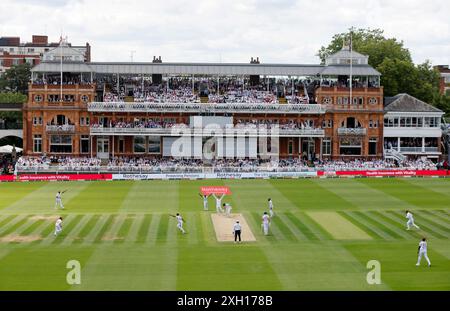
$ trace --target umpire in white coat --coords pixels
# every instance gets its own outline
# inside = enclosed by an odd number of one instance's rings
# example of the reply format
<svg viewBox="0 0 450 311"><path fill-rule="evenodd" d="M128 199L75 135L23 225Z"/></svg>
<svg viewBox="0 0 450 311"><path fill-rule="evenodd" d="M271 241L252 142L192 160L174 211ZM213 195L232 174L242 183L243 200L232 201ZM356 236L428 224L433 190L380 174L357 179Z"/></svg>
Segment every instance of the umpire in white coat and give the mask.
<svg viewBox="0 0 450 311"><path fill-rule="evenodd" d="M234 241L236 244L238 239L240 244L241 242L241 232L242 228L239 222L240 221L236 221L236 222L233 227Z"/></svg>

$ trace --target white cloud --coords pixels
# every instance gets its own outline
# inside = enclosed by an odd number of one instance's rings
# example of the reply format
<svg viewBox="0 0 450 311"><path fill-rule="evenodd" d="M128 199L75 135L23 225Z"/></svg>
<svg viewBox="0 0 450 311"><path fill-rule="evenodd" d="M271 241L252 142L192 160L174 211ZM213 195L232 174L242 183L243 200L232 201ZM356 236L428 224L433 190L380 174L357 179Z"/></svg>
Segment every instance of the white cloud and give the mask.
<svg viewBox="0 0 450 311"><path fill-rule="evenodd" d="M351 25L357 28L383 28L387 36L401 39L412 53L414 61L418 63L428 58L435 64L450 64L450 3L446 0L432 0L425 2L421 0L368 0L312 1L278 0L199 0L195 1L179 0L150 1L130 0L125 1L113 0L2 0L2 16L0 36L21 36L23 40L30 40L32 34L48 34L51 41L57 41L62 30L73 44L84 45L88 41L92 46L92 55L94 61L128 61L132 50L136 51L134 61L151 61L153 55L162 55L163 61L234 62L248 62L251 57L259 56L262 62L299 63L318 63L317 50L330 41L333 34L346 31Z"/></svg>

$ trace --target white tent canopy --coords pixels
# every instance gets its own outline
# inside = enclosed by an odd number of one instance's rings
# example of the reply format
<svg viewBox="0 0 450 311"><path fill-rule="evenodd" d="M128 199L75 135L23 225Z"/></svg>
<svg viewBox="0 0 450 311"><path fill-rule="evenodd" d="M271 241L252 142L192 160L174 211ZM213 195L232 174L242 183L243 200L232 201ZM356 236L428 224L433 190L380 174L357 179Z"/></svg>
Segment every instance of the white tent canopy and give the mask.
<svg viewBox="0 0 450 311"><path fill-rule="evenodd" d="M14 147L10 145L6 145L4 146L0 146L0 153L12 153L14 148ZM17 147L15 147L16 152L20 152L24 149Z"/></svg>

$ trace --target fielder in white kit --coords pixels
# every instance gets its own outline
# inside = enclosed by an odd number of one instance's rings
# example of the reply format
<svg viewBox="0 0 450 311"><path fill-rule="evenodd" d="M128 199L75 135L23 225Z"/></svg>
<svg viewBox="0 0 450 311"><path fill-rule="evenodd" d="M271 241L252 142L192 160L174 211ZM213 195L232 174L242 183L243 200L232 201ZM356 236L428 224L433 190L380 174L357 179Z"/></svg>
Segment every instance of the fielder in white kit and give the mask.
<svg viewBox="0 0 450 311"><path fill-rule="evenodd" d="M62 193L66 192L65 191L61 192L62 191L58 191L55 198L55 210L56 208L57 210L58 204L61 209L65 209L64 208L62 201Z"/></svg>
<svg viewBox="0 0 450 311"><path fill-rule="evenodd" d="M217 213L222 213L224 212L221 206L222 206L222 200L225 195L226 194L223 194L219 197L216 196L216 194L213 194L214 199L215 197L216 203L216 209Z"/></svg>
<svg viewBox="0 0 450 311"><path fill-rule="evenodd" d="M431 263L427 255L427 245L426 238L424 238L420 241L418 249L418 260L416 266L419 266L421 261L422 255L426 260L427 261L429 268L431 265Z"/></svg>
<svg viewBox="0 0 450 311"><path fill-rule="evenodd" d="M406 226L407 224L407 230L410 230L411 226L413 226L418 229L420 229L421 228L414 223L414 219L412 213L408 210L406 210L406 217L408 220Z"/></svg>
<svg viewBox="0 0 450 311"><path fill-rule="evenodd" d="M269 214L271 218L274 216L273 207L273 202L271 198L268 199L269 210Z"/></svg>
<svg viewBox="0 0 450 311"><path fill-rule="evenodd" d="M208 204L208 199L210 195L204 195L199 193L199 196L201 196L203 200L203 207L206 212L209 209Z"/></svg>
<svg viewBox="0 0 450 311"><path fill-rule="evenodd" d="M184 221L182 217L178 212L175 217L175 215L169 215L176 218L177 222L177 228L183 233L181 234L185 234L186 233L183 227L183 225Z"/></svg>
<svg viewBox="0 0 450 311"><path fill-rule="evenodd" d="M270 219L269 214L268 216L267 212L264 212L263 216L262 217L262 226L264 234L264 235L268 235L269 231Z"/></svg>
<svg viewBox="0 0 450 311"><path fill-rule="evenodd" d="M55 225L55 230L54 235L57 236L62 230L62 217L59 217L56 222Z"/></svg>

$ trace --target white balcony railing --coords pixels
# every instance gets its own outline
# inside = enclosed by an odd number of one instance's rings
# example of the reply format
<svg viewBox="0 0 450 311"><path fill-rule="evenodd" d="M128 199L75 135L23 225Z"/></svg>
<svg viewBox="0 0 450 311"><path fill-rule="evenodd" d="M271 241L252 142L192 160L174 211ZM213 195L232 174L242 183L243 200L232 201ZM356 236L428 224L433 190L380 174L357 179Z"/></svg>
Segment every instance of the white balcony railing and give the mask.
<svg viewBox="0 0 450 311"><path fill-rule="evenodd" d="M338 128L338 135L366 135L367 131L367 129L365 128Z"/></svg>
<svg viewBox="0 0 450 311"><path fill-rule="evenodd" d="M246 103L151 103L145 102L141 103L131 102L92 102L88 104L88 111L95 112L154 112L158 113L165 112L187 112L224 113L253 113L298 114L323 114L326 110L325 106L317 104L286 104Z"/></svg>
<svg viewBox="0 0 450 311"><path fill-rule="evenodd" d="M67 124L63 125L47 125L46 127L46 131L49 132L75 132L75 125L70 125Z"/></svg>
<svg viewBox="0 0 450 311"><path fill-rule="evenodd" d="M131 128L97 127L91 127L90 132L91 135L124 135L129 136L140 135L163 136L199 136L204 137L208 136L227 137L232 136L243 137L265 137L269 136L282 137L324 137L325 133L323 129L317 128L293 129L278 129L274 128L270 129L254 128L238 128L234 127L228 128L212 128L208 129L202 128L177 127L167 128Z"/></svg>

